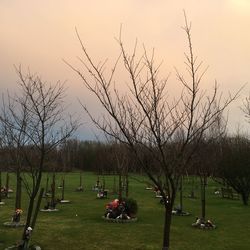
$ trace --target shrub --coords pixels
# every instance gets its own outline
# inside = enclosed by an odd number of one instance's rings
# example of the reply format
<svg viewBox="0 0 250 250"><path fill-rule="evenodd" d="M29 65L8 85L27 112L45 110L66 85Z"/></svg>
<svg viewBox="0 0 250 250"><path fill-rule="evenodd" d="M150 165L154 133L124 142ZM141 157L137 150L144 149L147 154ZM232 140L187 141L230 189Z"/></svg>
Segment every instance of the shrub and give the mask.
<svg viewBox="0 0 250 250"><path fill-rule="evenodd" d="M125 198L124 200L126 208L126 209L128 212L130 216L135 215L137 214L138 210L138 206L136 200L135 200L131 198Z"/></svg>

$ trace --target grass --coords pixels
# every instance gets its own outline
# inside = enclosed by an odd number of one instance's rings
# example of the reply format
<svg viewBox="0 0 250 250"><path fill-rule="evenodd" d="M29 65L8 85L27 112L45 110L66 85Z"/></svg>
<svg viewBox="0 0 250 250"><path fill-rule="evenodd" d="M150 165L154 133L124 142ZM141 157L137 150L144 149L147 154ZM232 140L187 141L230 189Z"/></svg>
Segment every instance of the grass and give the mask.
<svg viewBox="0 0 250 250"><path fill-rule="evenodd" d="M84 183L84 192L74 192L80 182L78 173L70 173L66 175L66 188L65 199L71 200L72 204L58 204L59 212L55 213L40 213L37 222L32 238L32 243L38 244L45 250L55 250L59 249L70 250L87 249L99 249L108 250L120 248L119 250L131 249L138 250L154 250L161 249L162 242L163 222L164 208L154 196L152 191L145 190L145 185L130 178L130 197L136 199L139 207L138 214L138 220L136 223L126 224L106 223L101 217L105 210L105 205L111 200L117 197L109 194L109 199L103 200L96 199L96 193L91 190L96 181L96 176L91 173L84 173L83 181ZM211 219L217 226L217 230L201 230L192 228L191 225L200 213L200 202L199 198L195 199L184 198L184 203L185 211L191 212L191 216L173 217L171 229L171 250L193 250L197 249L206 250L224 250L231 249L248 250L250 245L250 208L242 205L242 202L238 200L227 200L215 195L214 191L218 184L210 181L207 188L207 218ZM7 228L3 226L3 222L10 221L13 212L14 204L14 193L10 198L5 201L6 205L0 207L0 249L4 249L16 242L20 239L23 230L19 228ZM106 185L108 189L112 190L113 184L113 176L105 176ZM184 185L184 197L190 192L191 186L186 178ZM26 215L27 207L27 197L23 193L23 219ZM11 175L10 186L14 189L14 175ZM197 185L196 190L196 195L199 196L199 188ZM59 188L57 191L57 197L61 197ZM60 181L60 173L57 177L58 186ZM41 206L45 205L44 199ZM178 204L178 196L175 204Z"/></svg>

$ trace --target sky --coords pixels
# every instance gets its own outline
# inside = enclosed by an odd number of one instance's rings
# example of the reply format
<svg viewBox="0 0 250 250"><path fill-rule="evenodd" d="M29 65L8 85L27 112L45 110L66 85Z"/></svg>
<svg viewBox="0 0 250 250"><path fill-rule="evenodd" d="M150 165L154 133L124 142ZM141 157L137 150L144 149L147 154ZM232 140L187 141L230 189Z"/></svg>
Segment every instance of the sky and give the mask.
<svg viewBox="0 0 250 250"><path fill-rule="evenodd" d="M76 113L81 117L83 125L77 133L82 139L93 139L95 129L80 106L78 99L90 106L90 111L97 115L100 110L94 98L84 88L78 76L64 63L63 59L74 65L78 65L77 56L81 55L81 48L75 32L76 27L90 55L98 62L108 58L112 63L120 52L115 38L119 36L119 31L122 23L122 38L128 48L132 48L136 38L139 45L144 44L148 50L155 48L157 60L163 61L161 72L167 76L170 72L171 81L175 81L174 67L184 71L184 52L188 51L187 41L182 27L184 23L183 9L192 23L192 40L195 53L209 68L203 80L204 88L211 89L216 79L225 96L229 91L233 93L246 83L248 83L242 91L240 96L231 106L229 112L229 131L234 132L239 126L242 131L248 131L250 127L240 109L242 102L250 92L250 1L246 0L179 0L175 1L165 0L93 0L89 1L81 0L45 0L41 1L27 0L0 0L0 94L8 90L15 91L17 84L17 78L13 65L21 65L25 69L29 68L31 72L36 72L45 80L52 83L59 80L66 81L67 88L67 100L70 104L69 112ZM119 81L121 85L126 81L121 73Z"/></svg>

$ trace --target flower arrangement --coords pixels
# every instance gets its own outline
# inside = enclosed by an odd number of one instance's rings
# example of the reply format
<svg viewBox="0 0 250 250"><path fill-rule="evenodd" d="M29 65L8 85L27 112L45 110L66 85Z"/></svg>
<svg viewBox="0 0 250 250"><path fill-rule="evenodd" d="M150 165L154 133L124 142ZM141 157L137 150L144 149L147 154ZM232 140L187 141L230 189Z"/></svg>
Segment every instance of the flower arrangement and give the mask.
<svg viewBox="0 0 250 250"><path fill-rule="evenodd" d="M98 190L97 197L98 198L100 199L107 198L107 194L108 194L107 190L100 190L99 192Z"/></svg>
<svg viewBox="0 0 250 250"><path fill-rule="evenodd" d="M23 212L23 210L21 209L16 209L16 213L18 213L22 214Z"/></svg>
<svg viewBox="0 0 250 250"><path fill-rule="evenodd" d="M16 209L12 218L12 222L19 223L20 221L21 214L23 213L23 210L18 208L19 209Z"/></svg>
<svg viewBox="0 0 250 250"><path fill-rule="evenodd" d="M197 217L195 223L192 224L192 226L197 228L204 229L215 229L216 227L216 225L211 222L213 221L209 220L205 221L204 219L200 218Z"/></svg>
<svg viewBox="0 0 250 250"><path fill-rule="evenodd" d="M185 211L179 206L175 207L172 211L173 216L174 215L183 216L189 216L190 214L190 213Z"/></svg>
<svg viewBox="0 0 250 250"><path fill-rule="evenodd" d="M106 205L106 211L104 215L104 217L108 219L125 220L131 220L133 217L134 219L138 209L138 207L136 201L132 199L122 199L124 200L115 199Z"/></svg>

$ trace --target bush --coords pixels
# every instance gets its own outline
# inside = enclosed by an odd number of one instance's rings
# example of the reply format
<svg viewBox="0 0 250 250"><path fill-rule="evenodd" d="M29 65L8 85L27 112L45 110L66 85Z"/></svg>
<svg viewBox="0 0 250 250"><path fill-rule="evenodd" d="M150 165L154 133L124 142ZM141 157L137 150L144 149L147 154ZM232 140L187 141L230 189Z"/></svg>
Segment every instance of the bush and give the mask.
<svg viewBox="0 0 250 250"><path fill-rule="evenodd" d="M138 211L138 206L136 200L135 200L131 198L125 198L124 200L126 209L128 212L130 216L136 215Z"/></svg>

